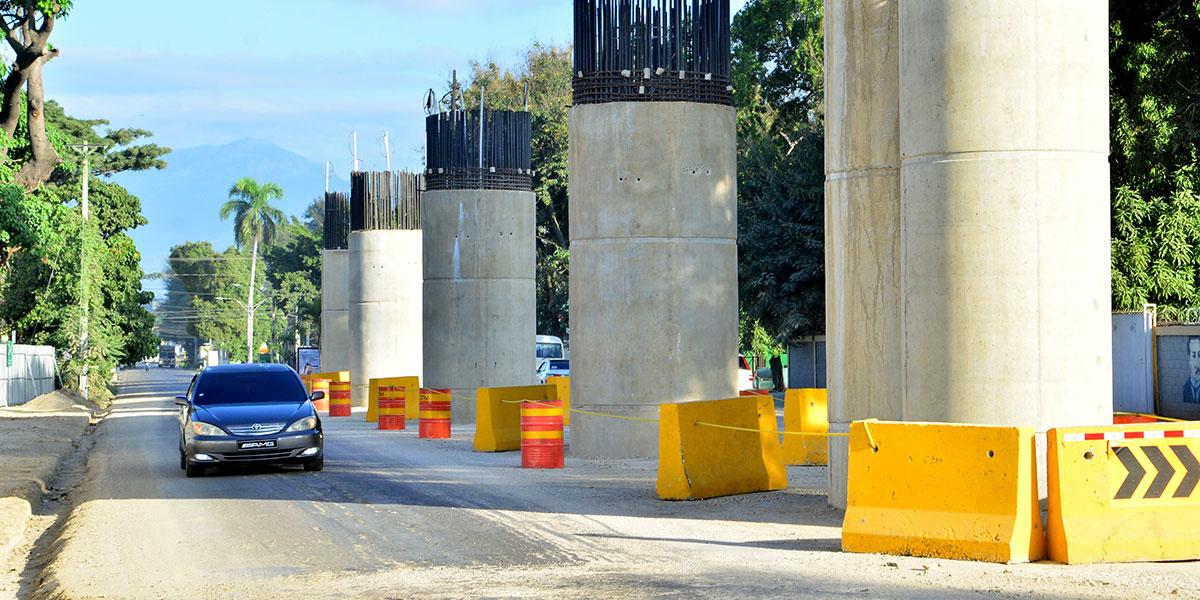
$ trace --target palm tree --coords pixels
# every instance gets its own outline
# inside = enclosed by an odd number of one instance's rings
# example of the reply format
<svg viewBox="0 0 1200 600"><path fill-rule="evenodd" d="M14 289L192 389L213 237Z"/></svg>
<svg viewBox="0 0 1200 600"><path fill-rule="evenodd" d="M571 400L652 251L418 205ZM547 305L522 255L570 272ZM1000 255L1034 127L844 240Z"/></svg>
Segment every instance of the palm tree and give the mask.
<svg viewBox="0 0 1200 600"><path fill-rule="evenodd" d="M227 219L231 214L235 215L234 223L236 244L241 248L250 245L252 260L247 304L247 362L253 362L253 332L254 294L256 275L257 252L261 243L269 243L275 236L277 224L285 219L284 213L270 204L271 200L282 199L283 191L278 184L271 182L261 184L251 177L242 177L229 190L229 200L220 208L219 215L222 220Z"/></svg>

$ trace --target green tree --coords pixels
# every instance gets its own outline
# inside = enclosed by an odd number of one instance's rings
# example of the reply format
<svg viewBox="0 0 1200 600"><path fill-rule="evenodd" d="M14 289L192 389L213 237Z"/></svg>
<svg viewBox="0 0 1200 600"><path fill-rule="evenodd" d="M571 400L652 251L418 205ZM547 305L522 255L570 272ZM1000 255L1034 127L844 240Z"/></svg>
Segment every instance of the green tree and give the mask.
<svg viewBox="0 0 1200 600"><path fill-rule="evenodd" d="M0 31L16 55L15 61L7 71L0 108L0 128L4 141L12 141L20 122L26 123L26 144L0 143L0 163L7 162L10 149L21 148L23 156L16 160L21 165L12 171L15 183L30 191L36 190L46 181L63 158L47 133L44 110L44 89L41 72L44 64L58 55L60 50L50 45L48 40L58 19L66 17L72 6L72 0L0 0Z"/></svg>
<svg viewBox="0 0 1200 600"><path fill-rule="evenodd" d="M153 333L153 317L145 308L153 296L141 289L140 255L126 232L145 223L139 200L120 186L99 178L95 169L86 174L80 173L80 155L66 151L65 144L103 139L86 120L75 119L57 111L48 111L47 134L65 159L33 193L17 185L0 186L0 219L5 220L0 235L0 329L17 329L19 339L32 343L52 345L58 349L64 381L73 384L86 365L90 378L91 399L104 402L109 394L105 384L109 370L118 363L131 362L151 354L157 342ZM82 176L89 177L91 215L84 229L79 213L66 205L81 197ZM9 174L20 169L23 158L29 156L28 140L17 138L4 166ZM88 311L88 345L80 355L81 307L85 303ZM134 167L126 164L107 167L112 173ZM105 162L105 154L93 155L92 165ZM81 251L88 257L86 270L80 271ZM167 150L157 148L158 157Z"/></svg>
<svg viewBox="0 0 1200 600"><path fill-rule="evenodd" d="M1179 319L1183 309L1200 306L1200 197L1196 194L1200 178L1200 159L1197 149L1200 138L1200 1L1150 0L1137 3L1110 1L1110 105L1112 224L1111 232L1113 309L1140 310L1143 303L1156 303L1164 319Z"/></svg>
<svg viewBox="0 0 1200 600"><path fill-rule="evenodd" d="M97 127L107 127L111 124L106 119L77 119L67 116L61 106L54 100L47 100L45 104L46 121L52 134L68 137L75 143L84 142L105 147L105 152L91 155L90 168L94 176L109 176L123 172L166 168L166 161L162 158L172 150L150 143L143 143L153 133L140 129L109 129L102 135L96 132ZM50 182L61 184L72 178L60 169L52 175Z"/></svg>
<svg viewBox="0 0 1200 600"><path fill-rule="evenodd" d="M778 343L787 343L800 336L824 334L824 243L823 2L819 0L750 0L735 17L732 28L733 77L738 115L738 216L739 288L743 347L750 352L765 351L759 327Z"/></svg>
<svg viewBox="0 0 1200 600"><path fill-rule="evenodd" d="M539 333L564 337L569 323L568 282L569 248L567 153L567 117L571 102L572 56L570 47L544 46L535 42L515 71L504 69L492 60L471 62L471 82L464 98L469 109L478 109L480 90L484 90L486 106L501 110L524 110L526 101L524 85L528 84L528 104L532 128L532 145L533 190L536 196L536 303L537 329Z"/></svg>
<svg viewBox="0 0 1200 600"><path fill-rule="evenodd" d="M768 136L790 139L798 126L822 130L824 78L823 0L750 0L735 16L731 29L732 47L732 75L735 103L738 108L739 138Z"/></svg>
<svg viewBox="0 0 1200 600"><path fill-rule="evenodd" d="M280 234L276 242L266 248L264 259L268 280L275 293L275 306L282 311L281 329L290 334L291 342L272 340L273 350L282 353L285 360L290 362L294 357L302 335L318 332L319 328L321 306L320 300L322 232L311 227L312 206L306 212L306 222L294 217L280 227Z"/></svg>
<svg viewBox="0 0 1200 600"><path fill-rule="evenodd" d="M247 287L246 318L246 336L247 362L252 362L254 358L254 296L259 245L264 242L270 243L275 236L278 223L284 220L285 216L281 211L269 204L271 200L283 199L283 192L280 186L272 182L261 184L252 178L243 176L229 190L229 200L219 209L219 216L223 221L234 215L235 239L239 247L250 246L251 260L250 276Z"/></svg>
<svg viewBox="0 0 1200 600"><path fill-rule="evenodd" d="M161 336L164 340L179 341L190 347L197 345L190 343L192 337L211 342L218 349L234 353L236 349L245 345L245 310L234 303L233 299L243 295L249 275L251 259L243 248L231 247L222 252L216 252L208 241L202 242L185 242L172 248L162 274L167 282L166 300L155 307ZM271 324L260 310L255 315L256 326L260 332ZM256 275L255 288L262 288L267 284L265 275L261 269Z"/></svg>

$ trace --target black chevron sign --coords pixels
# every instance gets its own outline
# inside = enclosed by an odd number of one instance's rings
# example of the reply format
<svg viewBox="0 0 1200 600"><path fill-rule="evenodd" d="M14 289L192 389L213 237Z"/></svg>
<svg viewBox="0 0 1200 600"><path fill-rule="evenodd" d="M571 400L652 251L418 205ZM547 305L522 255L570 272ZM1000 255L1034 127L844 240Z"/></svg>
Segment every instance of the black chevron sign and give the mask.
<svg viewBox="0 0 1200 600"><path fill-rule="evenodd" d="M1147 499L1160 499L1167 491L1167 487L1176 474L1176 470L1164 453L1163 448L1154 444L1144 446L1122 446L1113 448L1114 453L1127 471L1127 475L1115 495L1114 500L1127 500L1132 498L1148 473L1144 463L1137 458L1135 450L1141 450L1152 467L1153 477L1142 498ZM1200 463L1187 445L1170 445L1169 448L1184 468L1184 476L1170 498L1190 498L1200 481Z"/></svg>

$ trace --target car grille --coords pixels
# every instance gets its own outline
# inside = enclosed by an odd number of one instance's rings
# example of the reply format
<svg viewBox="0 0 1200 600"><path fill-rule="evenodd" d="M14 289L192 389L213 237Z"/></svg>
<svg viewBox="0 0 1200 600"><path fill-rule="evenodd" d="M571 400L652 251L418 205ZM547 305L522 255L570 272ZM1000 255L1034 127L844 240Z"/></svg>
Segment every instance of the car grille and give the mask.
<svg viewBox="0 0 1200 600"><path fill-rule="evenodd" d="M236 453L227 453L215 455L216 457L225 461L235 462L240 461L265 461L286 459L291 457L296 450L290 449L266 449L264 450L253 450L243 451Z"/></svg>
<svg viewBox="0 0 1200 600"><path fill-rule="evenodd" d="M252 425L246 425L232 426L228 428L231 433L238 436L260 436L273 435L282 431L285 425L284 423L259 423L260 429L254 429Z"/></svg>

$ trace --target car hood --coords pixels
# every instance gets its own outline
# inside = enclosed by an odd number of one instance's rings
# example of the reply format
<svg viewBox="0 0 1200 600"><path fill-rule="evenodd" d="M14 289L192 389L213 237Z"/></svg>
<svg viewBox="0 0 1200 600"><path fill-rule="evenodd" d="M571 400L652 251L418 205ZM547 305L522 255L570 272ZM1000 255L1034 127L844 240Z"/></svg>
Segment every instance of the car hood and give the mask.
<svg viewBox="0 0 1200 600"><path fill-rule="evenodd" d="M225 428L256 423L290 423L296 419L316 415L310 401L299 403L255 403L219 404L196 407L195 419Z"/></svg>

